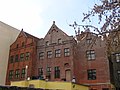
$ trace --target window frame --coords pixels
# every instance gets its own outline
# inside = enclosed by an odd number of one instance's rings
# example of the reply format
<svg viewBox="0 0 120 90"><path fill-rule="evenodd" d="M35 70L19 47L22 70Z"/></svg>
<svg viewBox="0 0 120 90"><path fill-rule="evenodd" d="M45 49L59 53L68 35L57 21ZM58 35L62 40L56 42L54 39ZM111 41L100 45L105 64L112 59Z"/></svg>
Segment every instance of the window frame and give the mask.
<svg viewBox="0 0 120 90"><path fill-rule="evenodd" d="M62 39L60 37L58 40L58 44L62 44Z"/></svg>
<svg viewBox="0 0 120 90"><path fill-rule="evenodd" d="M115 56L116 62L119 63L120 61L120 53L116 53Z"/></svg>
<svg viewBox="0 0 120 90"><path fill-rule="evenodd" d="M70 56L70 48L64 48L64 55L65 57Z"/></svg>
<svg viewBox="0 0 120 90"><path fill-rule="evenodd" d="M61 57L61 49L56 49L55 52L55 56L56 58Z"/></svg>
<svg viewBox="0 0 120 90"><path fill-rule="evenodd" d="M43 60L44 58L44 52L40 52L39 55L39 60Z"/></svg>
<svg viewBox="0 0 120 90"><path fill-rule="evenodd" d="M50 58L48 59L52 58L52 51L47 51L47 58Z"/></svg>
<svg viewBox="0 0 120 90"><path fill-rule="evenodd" d="M87 70L88 80L96 80L96 69L89 69Z"/></svg>
<svg viewBox="0 0 120 90"><path fill-rule="evenodd" d="M92 38L88 38L87 40L86 38L86 44L90 45L92 42Z"/></svg>
<svg viewBox="0 0 120 90"><path fill-rule="evenodd" d="M15 56L15 62L19 62L19 55L17 53Z"/></svg>
<svg viewBox="0 0 120 90"><path fill-rule="evenodd" d="M45 44L47 46L49 46L49 41L46 41Z"/></svg>
<svg viewBox="0 0 120 90"><path fill-rule="evenodd" d="M60 78L60 68L61 67L58 66L54 67L54 78L57 79L55 78Z"/></svg>
<svg viewBox="0 0 120 90"><path fill-rule="evenodd" d="M25 78L26 70L25 68L22 68L21 73L21 78Z"/></svg>
<svg viewBox="0 0 120 90"><path fill-rule="evenodd" d="M87 60L91 60L89 61L94 60L96 59L95 50L87 50L86 53Z"/></svg>
<svg viewBox="0 0 120 90"><path fill-rule="evenodd" d="M25 57L24 53L21 53L20 56L20 61L23 61L24 59L24 55Z"/></svg>
<svg viewBox="0 0 120 90"><path fill-rule="evenodd" d="M41 79L45 78L43 76L43 68L41 67L42 68L38 68L38 75Z"/></svg>
<svg viewBox="0 0 120 90"><path fill-rule="evenodd" d="M9 79L13 79L14 75L14 70L10 70L9 73Z"/></svg>
<svg viewBox="0 0 120 90"><path fill-rule="evenodd" d="M22 42L22 47L26 46L25 45L25 42Z"/></svg>
<svg viewBox="0 0 120 90"><path fill-rule="evenodd" d="M47 71L46 69L47 73L47 75L50 79L51 75L51 67L47 67Z"/></svg>
<svg viewBox="0 0 120 90"><path fill-rule="evenodd" d="M15 71L15 77L16 79L20 78L20 71L21 70L17 69Z"/></svg>
<svg viewBox="0 0 120 90"><path fill-rule="evenodd" d="M25 60L29 60L30 58L30 52L26 52L25 56Z"/></svg>

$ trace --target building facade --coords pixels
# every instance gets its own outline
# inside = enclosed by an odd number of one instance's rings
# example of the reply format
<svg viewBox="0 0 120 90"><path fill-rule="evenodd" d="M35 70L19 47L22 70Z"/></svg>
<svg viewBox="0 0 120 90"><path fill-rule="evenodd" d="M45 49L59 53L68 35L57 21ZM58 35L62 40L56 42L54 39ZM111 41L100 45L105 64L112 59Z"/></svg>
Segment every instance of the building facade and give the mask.
<svg viewBox="0 0 120 90"><path fill-rule="evenodd" d="M111 68L112 64L111 63L113 62L109 61L107 53L107 49L106 45L105 40L100 37L97 35L88 31L84 31L86 32L83 32L79 35L77 37L78 43L76 49L76 53L75 66L76 66L74 71L75 71L76 75L75 73L76 78L76 82L81 84L88 85L90 86L90 90L110 90L114 89L113 84L113 77L112 72L113 72Z"/></svg>
<svg viewBox="0 0 120 90"><path fill-rule="evenodd" d="M75 41L73 37L71 36L69 36L60 29L55 25L55 21L53 21L53 24L44 38L39 41L37 45L37 62L36 66L37 64L36 71L36 76L39 76L40 78L47 79L51 81L71 81L73 79L74 75L74 67L73 63L74 59L74 46L76 42Z"/></svg>
<svg viewBox="0 0 120 90"><path fill-rule="evenodd" d="M90 87L90 90L112 90L119 85L119 81L115 81L115 79L118 80L120 75L119 72L119 63L115 63L120 61L119 47L115 53L111 54L112 52L109 55L108 50L108 44L106 40L96 34L92 33L89 31L82 32L76 36L76 41L73 36L68 35L59 28L56 25L54 20L53 23L51 27L47 33L44 38L39 39L27 33L22 30L16 40L11 46L10 49L8 67L6 80L6 84L10 84L10 81L17 81L24 80L30 77L30 79L39 79L49 81L59 81L74 82L79 84L86 85ZM115 56L113 57L110 56Z"/></svg>
<svg viewBox="0 0 120 90"><path fill-rule="evenodd" d="M10 45L14 42L18 35L20 31L18 29L14 28L11 26L0 21L0 43L1 41L0 46L0 85L5 85L6 75L7 69L7 65L9 53Z"/></svg>
<svg viewBox="0 0 120 90"><path fill-rule="evenodd" d="M108 36L109 41L110 41L112 42L108 42L109 48L108 49L110 53L109 54L109 58L113 64L113 70L114 84L116 88L116 90L120 90L120 43L119 45L120 41L120 31L118 30L119 31L115 30L109 34L109 38Z"/></svg>
<svg viewBox="0 0 120 90"><path fill-rule="evenodd" d="M39 39L27 33L22 30L18 36L16 40L10 47L9 57L8 64L6 79L6 84L9 85L11 81L18 81L28 79L26 78L34 76L35 68L34 69L36 62L35 64L36 60L36 49L37 51L36 47L37 42Z"/></svg>

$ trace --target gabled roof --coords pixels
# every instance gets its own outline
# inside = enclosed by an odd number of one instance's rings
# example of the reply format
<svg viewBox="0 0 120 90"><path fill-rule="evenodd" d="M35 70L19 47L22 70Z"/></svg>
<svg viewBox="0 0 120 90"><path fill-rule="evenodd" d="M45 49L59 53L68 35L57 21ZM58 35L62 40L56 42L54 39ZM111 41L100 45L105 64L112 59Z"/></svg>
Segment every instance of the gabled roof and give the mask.
<svg viewBox="0 0 120 90"><path fill-rule="evenodd" d="M57 26L55 23L55 21L53 21L53 23L49 30L45 36L44 38L50 33L54 30L52 29L58 30L64 34L64 35L69 36L59 28Z"/></svg>
<svg viewBox="0 0 120 90"><path fill-rule="evenodd" d="M19 35L22 33L23 33L25 37L27 37L37 39L39 40L39 38L32 35L24 31L22 30L24 29L22 29Z"/></svg>
<svg viewBox="0 0 120 90"><path fill-rule="evenodd" d="M23 29L22 29L19 34L14 43L10 44L13 45L15 43L20 35L21 34L22 34L27 38L34 38L36 40L40 40L40 39L28 33L23 31Z"/></svg>

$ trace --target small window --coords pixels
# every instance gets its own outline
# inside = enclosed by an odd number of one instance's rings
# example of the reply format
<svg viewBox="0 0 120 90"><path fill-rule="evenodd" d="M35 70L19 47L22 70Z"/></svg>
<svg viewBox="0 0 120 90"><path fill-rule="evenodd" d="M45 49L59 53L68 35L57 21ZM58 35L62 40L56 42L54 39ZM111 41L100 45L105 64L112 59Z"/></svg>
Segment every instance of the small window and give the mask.
<svg viewBox="0 0 120 90"><path fill-rule="evenodd" d="M9 79L13 79L14 72L15 71L11 70L9 72Z"/></svg>
<svg viewBox="0 0 120 90"><path fill-rule="evenodd" d="M69 63L65 63L64 66L65 68L69 67Z"/></svg>
<svg viewBox="0 0 120 90"><path fill-rule="evenodd" d="M22 47L24 47L24 42L22 42Z"/></svg>
<svg viewBox="0 0 120 90"><path fill-rule="evenodd" d="M15 72L15 77L17 80L20 76L20 70L18 68Z"/></svg>
<svg viewBox="0 0 120 90"><path fill-rule="evenodd" d="M21 78L25 78L25 68L23 68L21 72Z"/></svg>
<svg viewBox="0 0 120 90"><path fill-rule="evenodd" d="M26 52L26 60L29 60L30 58L30 53L28 52Z"/></svg>
<svg viewBox="0 0 120 90"><path fill-rule="evenodd" d="M21 53L20 56L20 61L23 61L24 59L24 53Z"/></svg>
<svg viewBox="0 0 120 90"><path fill-rule="evenodd" d="M14 56L10 56L10 63L13 63L14 61Z"/></svg>
<svg viewBox="0 0 120 90"><path fill-rule="evenodd" d="M88 80L96 80L96 69L89 69L88 71L87 69L88 76Z"/></svg>
<svg viewBox="0 0 120 90"><path fill-rule="evenodd" d="M49 41L46 41L46 46L49 46Z"/></svg>
<svg viewBox="0 0 120 90"><path fill-rule="evenodd" d="M86 44L90 45L92 43L92 39L90 38L91 39L86 39Z"/></svg>
<svg viewBox="0 0 120 90"><path fill-rule="evenodd" d="M58 39L58 44L62 44L62 39L60 39L62 38Z"/></svg>
<svg viewBox="0 0 120 90"><path fill-rule="evenodd" d="M95 58L95 51L93 50L87 50L86 53L87 59L90 60L94 60Z"/></svg>
<svg viewBox="0 0 120 90"><path fill-rule="evenodd" d="M47 58L52 58L52 51L48 51L47 54Z"/></svg>
<svg viewBox="0 0 120 90"><path fill-rule="evenodd" d="M39 54L39 58L40 60L44 59L44 52L40 52Z"/></svg>
<svg viewBox="0 0 120 90"><path fill-rule="evenodd" d="M55 51L55 57L60 57L61 55L61 51L62 50L58 49L56 50Z"/></svg>
<svg viewBox="0 0 120 90"><path fill-rule="evenodd" d="M70 49L69 48L65 48L64 51L64 56L70 56Z"/></svg>
<svg viewBox="0 0 120 90"><path fill-rule="evenodd" d="M60 78L60 67L56 66L58 67L53 68L55 69L55 76L54 74L55 78Z"/></svg>
<svg viewBox="0 0 120 90"><path fill-rule="evenodd" d="M120 62L120 53L116 53L118 54L115 54L116 60L116 62Z"/></svg>
<svg viewBox="0 0 120 90"><path fill-rule="evenodd" d="M19 46L19 44L17 44L16 47L17 49Z"/></svg>
<svg viewBox="0 0 120 90"><path fill-rule="evenodd" d="M19 60L19 58L18 53L15 57L15 62L18 62Z"/></svg>

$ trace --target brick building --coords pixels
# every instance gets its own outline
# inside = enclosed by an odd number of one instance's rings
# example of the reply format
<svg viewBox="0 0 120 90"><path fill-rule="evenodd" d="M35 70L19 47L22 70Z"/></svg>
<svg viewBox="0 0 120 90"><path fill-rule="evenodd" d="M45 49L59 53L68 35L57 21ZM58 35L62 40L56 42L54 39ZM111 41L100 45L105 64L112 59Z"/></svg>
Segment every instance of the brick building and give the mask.
<svg viewBox="0 0 120 90"><path fill-rule="evenodd" d="M118 30L116 30L112 31L109 35L109 41L112 41L107 43L109 43L109 50L108 48L109 52L109 57L113 64L113 68L114 80L114 84L116 88L116 90L120 90L120 43L119 45L120 41L120 30L116 31Z"/></svg>
<svg viewBox="0 0 120 90"><path fill-rule="evenodd" d="M53 21L53 24L44 38L40 40L39 41L37 45L37 63L36 72L36 76L40 76L38 77L42 78L46 79L45 78L51 81L71 81L73 79L74 75L74 67L73 63L74 59L74 46L76 43L73 37L74 36L69 36L60 29L55 25L55 21Z"/></svg>
<svg viewBox="0 0 120 90"><path fill-rule="evenodd" d="M75 56L76 54L75 65L75 70L74 70L76 78L76 82L81 84L88 85L90 86L90 90L112 90L110 89L114 88L112 83L113 83L112 67L112 63L108 58L107 53L107 49L106 45L105 40L102 40L102 38L97 36L97 35L88 31L84 32L81 33L81 34L77 36L78 40L78 43L76 48L76 52Z"/></svg>
<svg viewBox="0 0 120 90"><path fill-rule="evenodd" d="M108 48L107 48L105 39L102 38L95 34L88 31L82 32L77 36L77 40L75 40L73 36L69 36L56 26L55 21L53 21L53 24L44 38L39 39L27 33L22 30L15 42L11 45L10 50L7 75L6 82L6 84L9 84L11 80L12 81L18 80L23 80L29 77L32 79L43 79L51 81L67 81L71 82L72 81L76 83L90 86L90 90L110 90L114 88L114 78L113 72L116 73L113 69L118 70L119 67L117 65L117 69L113 68L115 64L113 63L113 59L109 58L107 51L108 51ZM119 58L120 54L116 53L117 61L120 61ZM28 66L28 68L25 67ZM119 78L119 76L116 77Z"/></svg>
<svg viewBox="0 0 120 90"><path fill-rule="evenodd" d="M10 81L18 81L23 80L28 78L26 77L32 77L34 75L36 58L36 46L37 42L39 39L27 33L22 30L18 36L16 40L10 47L9 58L8 62L8 66L6 78L6 84L10 84Z"/></svg>

